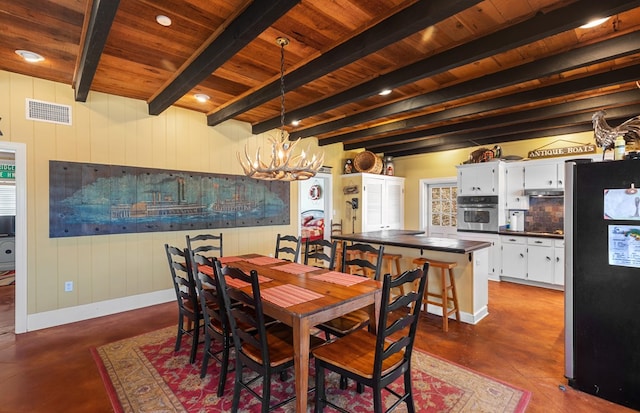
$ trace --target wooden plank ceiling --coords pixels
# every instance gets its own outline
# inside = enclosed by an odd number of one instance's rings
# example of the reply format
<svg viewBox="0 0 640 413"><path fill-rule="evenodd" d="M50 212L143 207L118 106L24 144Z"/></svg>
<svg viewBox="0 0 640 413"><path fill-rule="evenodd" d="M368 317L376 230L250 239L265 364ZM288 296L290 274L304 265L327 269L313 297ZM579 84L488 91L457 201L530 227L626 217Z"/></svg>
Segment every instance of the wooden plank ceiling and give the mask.
<svg viewBox="0 0 640 413"><path fill-rule="evenodd" d="M272 0L266 1L232 0L201 1L197 0L0 0L0 69L69 84L78 101L86 101L92 90L146 101L153 116L174 105L203 113L203 122L213 126L231 118L251 123L254 134L280 127L280 49L274 41L281 35L291 41L285 49L286 127L292 138L316 136L321 145L342 142L346 150L363 148L388 155L400 156L591 130L591 115L604 108L612 126L640 113L640 1L505 0ZM42 63L25 63L14 51L18 49L30 50L46 57ZM594 17L611 16L603 25L587 29L578 27ZM168 16L173 23L166 28L155 21L158 15ZM211 98L202 104L193 97L198 92ZM385 88L393 91L384 97L377 93ZM302 122L296 128L289 123L296 118Z"/></svg>

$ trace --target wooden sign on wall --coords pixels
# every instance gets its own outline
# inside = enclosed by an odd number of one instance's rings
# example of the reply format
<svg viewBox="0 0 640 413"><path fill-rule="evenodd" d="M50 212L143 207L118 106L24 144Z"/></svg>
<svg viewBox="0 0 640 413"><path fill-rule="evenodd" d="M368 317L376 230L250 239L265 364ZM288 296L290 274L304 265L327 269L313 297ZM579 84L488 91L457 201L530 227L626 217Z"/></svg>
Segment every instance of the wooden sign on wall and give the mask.
<svg viewBox="0 0 640 413"><path fill-rule="evenodd" d="M290 182L261 181L238 175L216 174L97 164L50 161L50 238L63 237L131 233L278 225L288 225L290 221Z"/></svg>
<svg viewBox="0 0 640 413"><path fill-rule="evenodd" d="M532 159L536 159L558 157L562 157L576 155L581 155L593 153L596 153L596 144L585 144L575 146L555 148L541 148L533 150L528 153L528 158Z"/></svg>

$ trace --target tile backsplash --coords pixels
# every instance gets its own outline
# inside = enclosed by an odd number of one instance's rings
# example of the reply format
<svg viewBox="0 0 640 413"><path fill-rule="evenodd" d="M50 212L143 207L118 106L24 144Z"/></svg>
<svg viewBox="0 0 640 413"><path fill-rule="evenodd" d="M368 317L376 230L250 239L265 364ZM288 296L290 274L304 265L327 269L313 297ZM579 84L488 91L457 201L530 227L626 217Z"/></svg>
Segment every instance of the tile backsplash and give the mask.
<svg viewBox="0 0 640 413"><path fill-rule="evenodd" d="M564 213L564 197L531 197L530 200L529 210L525 212L525 223L524 230L530 232L552 232L556 230L560 230L564 228L564 221L563 217Z"/></svg>

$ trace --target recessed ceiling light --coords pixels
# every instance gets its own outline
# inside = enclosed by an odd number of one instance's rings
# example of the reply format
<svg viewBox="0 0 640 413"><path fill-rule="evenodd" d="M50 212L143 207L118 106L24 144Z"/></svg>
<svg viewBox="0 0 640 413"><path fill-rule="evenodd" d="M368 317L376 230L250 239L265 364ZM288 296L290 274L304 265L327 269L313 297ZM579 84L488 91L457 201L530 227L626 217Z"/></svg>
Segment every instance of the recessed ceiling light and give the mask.
<svg viewBox="0 0 640 413"><path fill-rule="evenodd" d="M34 63L44 61L44 57L34 52L33 52L26 50L16 50L15 53L22 57L25 61L32 63Z"/></svg>
<svg viewBox="0 0 640 413"><path fill-rule="evenodd" d="M200 93L198 93L194 95L194 96L196 100L202 103L207 102L210 98L208 95Z"/></svg>
<svg viewBox="0 0 640 413"><path fill-rule="evenodd" d="M606 17L604 18L596 19L592 20L585 24L581 26L579 28L586 29L594 27L595 27L607 21L610 17Z"/></svg>
<svg viewBox="0 0 640 413"><path fill-rule="evenodd" d="M298 118L297 120L294 120L290 123L294 126L298 126L299 125L301 121Z"/></svg>
<svg viewBox="0 0 640 413"><path fill-rule="evenodd" d="M385 96L391 93L393 91L390 89L385 89L379 92L380 97L381 96Z"/></svg>
<svg viewBox="0 0 640 413"><path fill-rule="evenodd" d="M157 15L156 18L156 22L161 25L167 27L171 25L172 24L172 20L168 16L162 15Z"/></svg>

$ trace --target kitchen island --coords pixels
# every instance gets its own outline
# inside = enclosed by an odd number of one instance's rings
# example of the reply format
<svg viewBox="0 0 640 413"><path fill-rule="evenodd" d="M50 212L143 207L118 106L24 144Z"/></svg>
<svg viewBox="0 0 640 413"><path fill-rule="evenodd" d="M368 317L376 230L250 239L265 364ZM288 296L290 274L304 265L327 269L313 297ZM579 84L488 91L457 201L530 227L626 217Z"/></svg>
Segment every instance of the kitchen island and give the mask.
<svg viewBox="0 0 640 413"><path fill-rule="evenodd" d="M402 266L403 271L415 267L411 260L421 256L435 260L453 262L457 263L454 272L461 315L461 321L471 324L475 324L488 315L488 247L492 246L490 242L444 238L428 237L423 231L415 230L383 230L351 234L333 234L331 238L338 240L381 245L385 245L385 253L398 253L403 255ZM440 286L437 277L429 276L429 291L439 293ZM442 308L429 305L428 311L435 314L442 315Z"/></svg>

